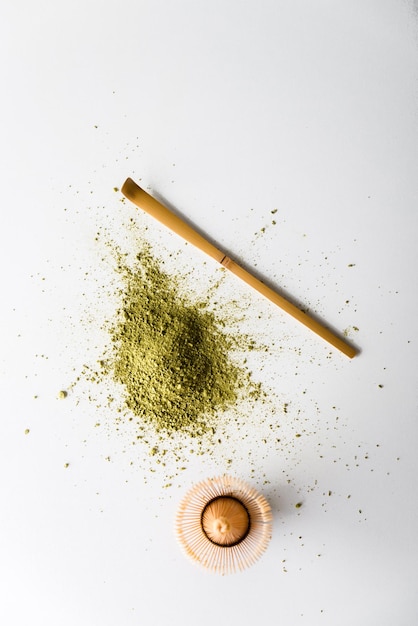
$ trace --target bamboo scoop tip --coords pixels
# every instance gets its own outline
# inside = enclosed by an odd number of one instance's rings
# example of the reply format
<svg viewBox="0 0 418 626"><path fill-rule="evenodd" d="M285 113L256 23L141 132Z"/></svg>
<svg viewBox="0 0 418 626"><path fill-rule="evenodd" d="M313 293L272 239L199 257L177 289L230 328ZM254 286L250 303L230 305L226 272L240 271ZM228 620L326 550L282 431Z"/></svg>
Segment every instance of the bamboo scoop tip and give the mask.
<svg viewBox="0 0 418 626"><path fill-rule="evenodd" d="M121 188L121 190L122 194L126 196L129 200L131 197L133 192L141 188L134 182L132 178L128 177L123 184Z"/></svg>

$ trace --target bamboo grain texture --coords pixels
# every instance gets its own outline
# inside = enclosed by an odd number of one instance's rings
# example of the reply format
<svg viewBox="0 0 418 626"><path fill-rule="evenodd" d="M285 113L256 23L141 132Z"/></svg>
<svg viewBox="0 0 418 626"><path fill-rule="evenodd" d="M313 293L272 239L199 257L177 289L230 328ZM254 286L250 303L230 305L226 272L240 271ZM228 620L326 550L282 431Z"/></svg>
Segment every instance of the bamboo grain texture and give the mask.
<svg viewBox="0 0 418 626"><path fill-rule="evenodd" d="M231 259L192 227L145 191L129 177L121 188L123 195L137 206L162 223L185 240L204 252L232 273L323 339L350 358L354 357L358 353L355 348L316 319L306 313Z"/></svg>

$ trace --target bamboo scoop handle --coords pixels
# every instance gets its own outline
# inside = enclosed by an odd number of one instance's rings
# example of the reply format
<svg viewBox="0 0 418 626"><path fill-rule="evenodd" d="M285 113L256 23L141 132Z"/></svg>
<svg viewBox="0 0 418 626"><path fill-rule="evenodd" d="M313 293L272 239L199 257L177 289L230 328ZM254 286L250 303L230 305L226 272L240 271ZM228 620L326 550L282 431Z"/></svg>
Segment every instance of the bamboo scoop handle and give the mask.
<svg viewBox="0 0 418 626"><path fill-rule="evenodd" d="M357 353L356 349L319 322L301 310L233 261L190 226L155 199L135 183L132 179L128 178L123 185L121 190L124 195L136 205L186 240L207 254L260 293L350 358L354 357Z"/></svg>

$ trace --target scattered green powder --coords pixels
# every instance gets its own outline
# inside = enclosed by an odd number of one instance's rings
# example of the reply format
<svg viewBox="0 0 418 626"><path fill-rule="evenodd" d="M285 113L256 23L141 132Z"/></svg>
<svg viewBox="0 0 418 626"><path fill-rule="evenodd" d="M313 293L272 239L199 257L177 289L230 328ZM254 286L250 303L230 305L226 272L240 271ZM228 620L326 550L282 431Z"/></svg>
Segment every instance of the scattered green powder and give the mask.
<svg viewBox="0 0 418 626"><path fill-rule="evenodd" d="M234 341L222 328L214 313L210 311L205 303L193 303L180 293L176 279L163 272L158 262L146 247L138 256L133 268L128 267L121 259L118 268L123 280L122 304L117 321L111 330L113 357L104 365L117 381L123 385L126 405L136 417L151 425L159 432L173 433L180 432L196 437L215 432L217 415L235 404L242 389L248 384L249 373L232 360L230 354Z"/></svg>

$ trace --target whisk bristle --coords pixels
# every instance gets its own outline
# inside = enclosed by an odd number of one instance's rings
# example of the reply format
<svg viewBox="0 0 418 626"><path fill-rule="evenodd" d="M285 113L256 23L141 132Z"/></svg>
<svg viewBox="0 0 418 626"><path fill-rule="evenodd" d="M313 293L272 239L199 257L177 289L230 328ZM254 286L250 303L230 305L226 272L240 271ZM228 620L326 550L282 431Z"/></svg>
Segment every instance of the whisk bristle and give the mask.
<svg viewBox="0 0 418 626"><path fill-rule="evenodd" d="M180 504L176 520L176 533L180 543L188 556L205 567L221 574L226 574L241 570L253 564L265 550L271 537L272 521L271 509L266 499L253 488L240 479L224 476L206 480L195 485L186 495Z"/></svg>

